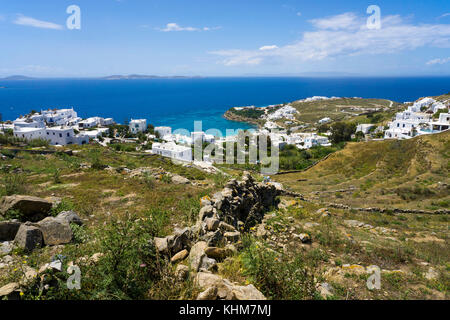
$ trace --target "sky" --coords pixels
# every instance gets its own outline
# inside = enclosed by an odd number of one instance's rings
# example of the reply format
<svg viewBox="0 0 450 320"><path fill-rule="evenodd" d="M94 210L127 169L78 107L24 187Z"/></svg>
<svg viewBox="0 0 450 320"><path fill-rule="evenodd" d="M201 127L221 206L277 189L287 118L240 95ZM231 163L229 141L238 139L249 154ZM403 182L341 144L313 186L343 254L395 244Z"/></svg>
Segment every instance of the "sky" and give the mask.
<svg viewBox="0 0 450 320"><path fill-rule="evenodd" d="M450 75L450 1L446 0L386 0L341 0L337 1L271 0L133 0L0 0L0 76L21 75L40 77L92 77L119 74L206 76L293 75L413 76L430 75ZM80 19L70 19L74 11L66 12L70 5L77 5L80 11ZM380 14L377 20L377 10L367 10L370 5L378 6ZM80 28L72 29L78 20Z"/></svg>

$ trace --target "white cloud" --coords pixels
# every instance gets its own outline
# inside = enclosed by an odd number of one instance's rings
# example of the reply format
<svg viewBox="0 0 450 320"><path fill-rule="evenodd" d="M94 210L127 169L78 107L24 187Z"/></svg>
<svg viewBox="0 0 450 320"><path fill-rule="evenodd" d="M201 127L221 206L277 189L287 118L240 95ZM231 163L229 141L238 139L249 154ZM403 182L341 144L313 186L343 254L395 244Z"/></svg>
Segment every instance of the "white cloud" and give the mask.
<svg viewBox="0 0 450 320"><path fill-rule="evenodd" d="M416 25L405 22L399 15L387 16L382 19L382 28L378 30L368 29L366 25L366 17L360 17L351 13L346 13L337 16L309 21L316 30L304 32L300 40L291 44L269 50L221 50L210 53L223 57L222 63L228 66L242 64L253 65L265 62L283 61L314 61L343 56L349 56L365 54L382 54L393 53L425 47L450 48L450 24L422 24Z"/></svg>
<svg viewBox="0 0 450 320"><path fill-rule="evenodd" d="M296 15L298 16L302 16L302 13L301 12L297 12Z"/></svg>
<svg viewBox="0 0 450 320"><path fill-rule="evenodd" d="M266 45L268 46L263 46L258 49L261 51L266 51L271 50L278 49L278 46L274 45Z"/></svg>
<svg viewBox="0 0 450 320"><path fill-rule="evenodd" d="M438 58L431 60L426 63L426 65L445 64L449 62L450 62L450 57L446 57L448 58Z"/></svg>
<svg viewBox="0 0 450 320"><path fill-rule="evenodd" d="M218 29L221 27L204 27L200 28L190 27L183 27L179 25L176 23L168 23L165 28L159 28L158 30L165 32L184 31L191 31L189 32L196 31L209 31Z"/></svg>
<svg viewBox="0 0 450 320"><path fill-rule="evenodd" d="M317 19L310 20L309 22L313 24L316 28L321 29L339 30L346 29L356 29L360 27L362 21L355 14L351 13L342 14L325 18Z"/></svg>
<svg viewBox="0 0 450 320"><path fill-rule="evenodd" d="M438 18L442 18L450 16L450 13L446 13L442 15Z"/></svg>
<svg viewBox="0 0 450 320"><path fill-rule="evenodd" d="M31 17L27 17L22 15L18 15L18 17L13 22L14 24L27 26L39 28L50 29L59 30L63 29L63 26L50 22L35 19Z"/></svg>

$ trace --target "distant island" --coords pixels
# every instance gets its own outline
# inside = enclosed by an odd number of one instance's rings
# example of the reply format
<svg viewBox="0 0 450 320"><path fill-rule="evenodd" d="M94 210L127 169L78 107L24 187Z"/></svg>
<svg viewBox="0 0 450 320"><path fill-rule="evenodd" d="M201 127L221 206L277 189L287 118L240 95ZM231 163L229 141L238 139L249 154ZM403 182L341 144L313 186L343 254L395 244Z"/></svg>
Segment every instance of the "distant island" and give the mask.
<svg viewBox="0 0 450 320"><path fill-rule="evenodd" d="M37 78L27 77L29 76L17 75L11 75L13 76L3 77L5 78L0 78L0 80L32 80Z"/></svg>

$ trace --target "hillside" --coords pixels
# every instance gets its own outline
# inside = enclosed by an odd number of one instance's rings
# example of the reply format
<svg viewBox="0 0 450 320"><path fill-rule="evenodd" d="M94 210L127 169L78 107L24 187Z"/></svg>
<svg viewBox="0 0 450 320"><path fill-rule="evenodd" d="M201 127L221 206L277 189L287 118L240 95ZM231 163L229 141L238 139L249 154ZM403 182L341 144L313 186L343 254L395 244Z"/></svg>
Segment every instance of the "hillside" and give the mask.
<svg viewBox="0 0 450 320"><path fill-rule="evenodd" d="M342 150L335 153L312 168L304 172L277 176L276 180L282 182L286 187L304 194L318 201L324 201L344 204L356 207L413 208L428 210L449 209L450 203L450 194L449 189L450 179L449 175L450 163L450 131L439 134L423 136L408 140L391 140L350 143Z"/></svg>

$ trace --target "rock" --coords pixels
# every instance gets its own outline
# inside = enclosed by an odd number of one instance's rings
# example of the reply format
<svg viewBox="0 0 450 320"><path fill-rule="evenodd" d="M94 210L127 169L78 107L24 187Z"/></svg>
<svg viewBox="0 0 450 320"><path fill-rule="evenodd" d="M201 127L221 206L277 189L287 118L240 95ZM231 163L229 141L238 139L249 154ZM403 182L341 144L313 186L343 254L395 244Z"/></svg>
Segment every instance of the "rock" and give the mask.
<svg viewBox="0 0 450 320"><path fill-rule="evenodd" d="M207 218L203 221L205 221L207 230L210 231L214 231L219 227L220 221L218 219L212 218Z"/></svg>
<svg viewBox="0 0 450 320"><path fill-rule="evenodd" d="M59 213L56 218L59 219L60 219L67 221L70 225L70 223L74 223L80 226L83 225L83 222L79 216L73 211L64 211L60 213Z"/></svg>
<svg viewBox="0 0 450 320"><path fill-rule="evenodd" d="M179 175L173 175L172 178L172 183L177 184L190 184L190 181L186 178Z"/></svg>
<svg viewBox="0 0 450 320"><path fill-rule="evenodd" d="M173 235L167 237L168 247L169 251L174 254L186 248L190 248L191 246L192 234L190 228L186 228L182 229L176 229Z"/></svg>
<svg viewBox="0 0 450 320"><path fill-rule="evenodd" d="M234 297L234 299L239 300L267 300L265 296L251 284L247 286L233 286L232 291L232 293Z"/></svg>
<svg viewBox="0 0 450 320"><path fill-rule="evenodd" d="M344 222L347 226L352 227L361 227L365 224L364 223L356 220L344 220Z"/></svg>
<svg viewBox="0 0 450 320"><path fill-rule="evenodd" d="M209 247L215 246L219 245L222 241L223 237L221 230L217 230L214 232L209 232L203 237Z"/></svg>
<svg viewBox="0 0 450 320"><path fill-rule="evenodd" d="M48 268L51 269L61 272L62 270L62 262L59 260L55 260L57 261L52 261L52 262L48 264Z"/></svg>
<svg viewBox="0 0 450 320"><path fill-rule="evenodd" d="M207 217L211 217L212 216L214 211L213 212L213 207L210 205L205 205L207 206L202 207L199 212L199 220L202 221Z"/></svg>
<svg viewBox="0 0 450 320"><path fill-rule="evenodd" d="M217 262L215 259L211 258L210 258L205 255L206 256L203 256L199 270L214 271L218 270L217 269Z"/></svg>
<svg viewBox="0 0 450 320"><path fill-rule="evenodd" d="M221 221L219 225L219 228L225 231L234 232L236 231L235 227L233 227L233 226L222 221Z"/></svg>
<svg viewBox="0 0 450 320"><path fill-rule="evenodd" d="M302 243L311 243L311 238L308 234L304 233L302 233L300 234L295 237L299 238Z"/></svg>
<svg viewBox="0 0 450 320"><path fill-rule="evenodd" d="M232 255L232 251L230 249L214 247L209 247L205 249L205 253L208 257L220 260L224 259L228 256Z"/></svg>
<svg viewBox="0 0 450 320"><path fill-rule="evenodd" d="M240 237L240 232L236 231L237 232L225 232L224 235L225 239L233 243L239 241Z"/></svg>
<svg viewBox="0 0 450 320"><path fill-rule="evenodd" d="M203 257L205 256L205 250L207 247L207 243L203 241L199 241L192 247L190 252L189 255L189 263L193 271L196 272L198 271L201 265Z"/></svg>
<svg viewBox="0 0 450 320"><path fill-rule="evenodd" d="M12 251L13 247L13 246L12 242L5 241L0 243L0 255L3 254L8 254Z"/></svg>
<svg viewBox="0 0 450 320"><path fill-rule="evenodd" d="M12 196L5 196L0 203L0 214L4 215L8 210L18 210L23 215L24 219L33 222L38 221L46 216L52 207L52 202L45 199L30 196L18 195L14 195Z"/></svg>
<svg viewBox="0 0 450 320"><path fill-rule="evenodd" d="M189 254L189 252L185 249L176 254L171 258L171 262L174 264L175 264L185 259Z"/></svg>
<svg viewBox="0 0 450 320"><path fill-rule="evenodd" d="M41 247L43 244L43 236L42 232L39 228L34 226L29 223L25 223L20 226L15 238L14 242L21 248L31 251L38 247Z"/></svg>
<svg viewBox="0 0 450 320"><path fill-rule="evenodd" d="M219 276L214 274L203 272L198 272L194 282L202 289L205 290L211 287L217 287L217 294L218 298L223 299L230 300L233 298L233 294L232 290L233 286L229 281L223 279Z"/></svg>
<svg viewBox="0 0 450 320"><path fill-rule="evenodd" d="M428 280L433 280L437 279L439 275L437 271L432 267L429 267L428 271L424 274L424 277Z"/></svg>
<svg viewBox="0 0 450 320"><path fill-rule="evenodd" d="M0 241L9 241L14 240L14 239L21 224L20 222L14 221L1 221L0 224Z"/></svg>
<svg viewBox="0 0 450 320"><path fill-rule="evenodd" d="M324 213L328 213L328 209L326 208L321 208L317 210L316 213L316 214L321 215Z"/></svg>
<svg viewBox="0 0 450 320"><path fill-rule="evenodd" d="M168 243L167 238L161 238L155 237L154 240L155 247L158 252L161 253L167 253L168 251Z"/></svg>
<svg viewBox="0 0 450 320"><path fill-rule="evenodd" d="M23 279L23 283L27 284L32 281L36 278L38 274L36 270L28 266L26 266L23 268L24 274Z"/></svg>
<svg viewBox="0 0 450 320"><path fill-rule="evenodd" d="M206 290L202 292L198 295L197 300L216 300L217 298L217 294L218 290L217 287L213 286L206 289Z"/></svg>
<svg viewBox="0 0 450 320"><path fill-rule="evenodd" d="M48 217L37 223L43 234L44 242L47 245L56 245L69 243L72 239L73 235L72 230L68 222L64 219L59 219L51 217Z"/></svg>
<svg viewBox="0 0 450 320"><path fill-rule="evenodd" d="M326 282L324 282L320 284L319 289L320 295L325 299L327 299L329 297L334 295L334 290L331 285Z"/></svg>
<svg viewBox="0 0 450 320"><path fill-rule="evenodd" d="M19 284L14 282L15 283L10 283L0 288L0 301L2 297L6 297L9 299L17 299L20 297L19 294Z"/></svg>

